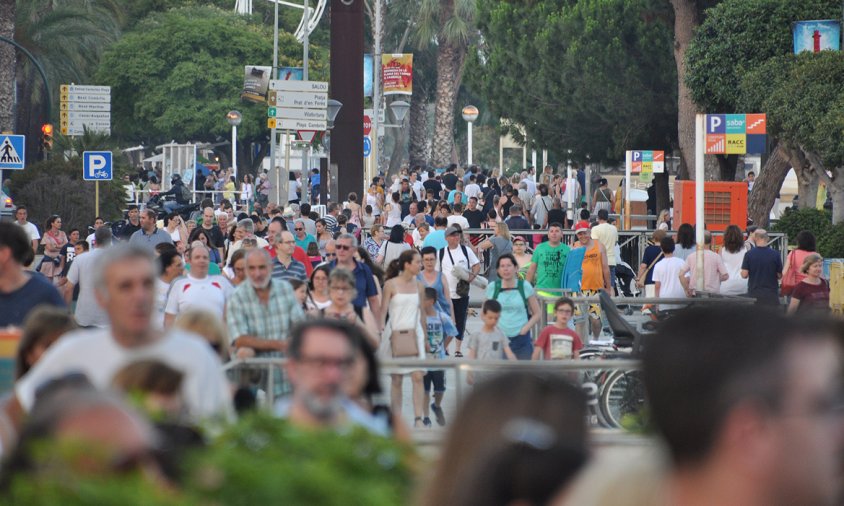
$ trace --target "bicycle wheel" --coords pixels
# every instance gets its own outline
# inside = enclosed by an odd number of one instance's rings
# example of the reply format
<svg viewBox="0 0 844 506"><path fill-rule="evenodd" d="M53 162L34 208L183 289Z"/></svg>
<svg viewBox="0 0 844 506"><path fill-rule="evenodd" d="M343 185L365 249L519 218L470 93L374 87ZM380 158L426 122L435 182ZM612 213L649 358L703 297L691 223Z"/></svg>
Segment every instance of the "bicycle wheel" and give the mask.
<svg viewBox="0 0 844 506"><path fill-rule="evenodd" d="M645 406L645 390L640 371L633 370L629 371L623 370L615 370L607 379L602 386L601 390L599 407L604 419L610 427L621 428L622 417L627 414L637 413Z"/></svg>

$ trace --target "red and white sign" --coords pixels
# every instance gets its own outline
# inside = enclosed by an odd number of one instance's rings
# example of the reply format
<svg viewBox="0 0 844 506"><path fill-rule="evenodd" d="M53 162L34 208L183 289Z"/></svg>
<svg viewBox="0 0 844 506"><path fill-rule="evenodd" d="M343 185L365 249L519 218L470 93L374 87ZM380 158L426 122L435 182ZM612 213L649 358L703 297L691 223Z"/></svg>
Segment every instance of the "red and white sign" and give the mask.
<svg viewBox="0 0 844 506"><path fill-rule="evenodd" d="M372 121L370 117L371 116L365 115L363 117L363 133L365 136L370 134L372 126Z"/></svg>
<svg viewBox="0 0 844 506"><path fill-rule="evenodd" d="M318 132L315 130L297 130L297 134L300 140L311 143Z"/></svg>

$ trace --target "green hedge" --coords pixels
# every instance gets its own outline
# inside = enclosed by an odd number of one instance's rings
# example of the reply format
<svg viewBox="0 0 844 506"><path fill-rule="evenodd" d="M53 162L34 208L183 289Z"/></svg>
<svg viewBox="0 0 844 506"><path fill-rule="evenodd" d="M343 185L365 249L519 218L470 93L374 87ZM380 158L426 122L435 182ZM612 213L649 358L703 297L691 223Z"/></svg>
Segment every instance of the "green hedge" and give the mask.
<svg viewBox="0 0 844 506"><path fill-rule="evenodd" d="M825 258L844 258L844 223L832 225L831 214L828 210L806 209L794 210L788 208L771 230L787 234L790 244L796 244L796 236L801 230L806 230L814 234L817 244L817 251Z"/></svg>

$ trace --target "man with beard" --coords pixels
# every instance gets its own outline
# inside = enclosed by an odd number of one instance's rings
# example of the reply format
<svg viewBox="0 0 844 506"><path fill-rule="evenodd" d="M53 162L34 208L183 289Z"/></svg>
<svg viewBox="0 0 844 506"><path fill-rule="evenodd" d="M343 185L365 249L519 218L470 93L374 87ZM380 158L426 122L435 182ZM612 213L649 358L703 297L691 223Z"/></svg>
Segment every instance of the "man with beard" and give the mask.
<svg viewBox="0 0 844 506"><path fill-rule="evenodd" d="M350 380L352 368L355 362L355 350L365 338L359 326L341 320L329 319L315 319L296 326L291 334L288 350L289 359L286 365L286 371L293 388L293 394L278 401L275 408L276 414L299 426L314 428L341 428L356 424L373 433L384 436L388 434L385 424L379 424L375 418L344 395L344 385Z"/></svg>
<svg viewBox="0 0 844 506"><path fill-rule="evenodd" d="M271 258L268 252L260 248L249 251L246 257L246 271L248 282L241 283L230 297L226 311L226 320L229 332L238 357L245 358L254 356L265 357L280 357L287 349L290 330L294 323L305 318L301 305L297 301L291 285L286 280L272 278Z"/></svg>

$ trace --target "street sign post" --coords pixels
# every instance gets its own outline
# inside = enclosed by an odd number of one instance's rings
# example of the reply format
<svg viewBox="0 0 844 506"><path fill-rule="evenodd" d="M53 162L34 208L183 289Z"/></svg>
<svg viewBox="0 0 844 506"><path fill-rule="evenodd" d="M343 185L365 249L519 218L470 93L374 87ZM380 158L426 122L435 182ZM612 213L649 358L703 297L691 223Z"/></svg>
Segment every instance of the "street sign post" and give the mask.
<svg viewBox="0 0 844 506"><path fill-rule="evenodd" d="M25 167L25 136L21 135L2 135L0 138L0 170L23 170Z"/></svg>
<svg viewBox="0 0 844 506"><path fill-rule="evenodd" d="M91 180L95 181L95 216L100 216L99 201L99 181L104 180L112 180L113 176L112 153L109 151L85 151L83 154L83 180L89 181Z"/></svg>
<svg viewBox="0 0 844 506"><path fill-rule="evenodd" d="M65 85L60 85L60 130L63 135L82 135L86 129L96 132L110 134L111 116L110 112L111 106L111 87L107 86L81 85Z"/></svg>

